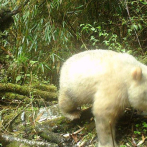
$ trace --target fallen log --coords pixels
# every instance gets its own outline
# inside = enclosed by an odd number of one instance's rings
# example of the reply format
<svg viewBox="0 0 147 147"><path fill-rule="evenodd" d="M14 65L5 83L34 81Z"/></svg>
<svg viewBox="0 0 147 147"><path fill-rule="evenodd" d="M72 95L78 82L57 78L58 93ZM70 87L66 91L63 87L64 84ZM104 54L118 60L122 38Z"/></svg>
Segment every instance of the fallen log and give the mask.
<svg viewBox="0 0 147 147"><path fill-rule="evenodd" d="M34 87L28 86L21 86L17 84L8 83L4 84L6 83L0 83L0 92L2 93L7 92L11 92L25 96L29 97L38 98L42 98L47 101L51 101L56 100L57 96L56 87L52 85L51 86L50 85L51 89L50 91L44 91L37 89L32 88ZM48 88L49 90L49 85ZM53 90L54 87L54 92Z"/></svg>
<svg viewBox="0 0 147 147"><path fill-rule="evenodd" d="M22 138L11 136L13 135L1 134L0 133L1 142L3 138L4 141L10 142L15 141L19 142L33 146L39 146L42 147L40 146L47 147L58 147L58 145L54 143L44 142L42 141L30 140Z"/></svg>
<svg viewBox="0 0 147 147"><path fill-rule="evenodd" d="M56 92L57 91L57 87L55 87L55 86L51 84L52 85L48 85L40 83L34 83L36 84L32 84L31 87L37 89L44 91L51 92Z"/></svg>
<svg viewBox="0 0 147 147"><path fill-rule="evenodd" d="M30 97L14 93L10 92L5 92L7 93L2 92L1 94L0 92L0 97L3 99L0 99L0 103L4 105L9 105L7 104L14 105L19 105L17 104L21 105L25 105L31 103L38 106L50 106L51 104L51 102L47 101L46 101L42 98L37 98L31 99Z"/></svg>

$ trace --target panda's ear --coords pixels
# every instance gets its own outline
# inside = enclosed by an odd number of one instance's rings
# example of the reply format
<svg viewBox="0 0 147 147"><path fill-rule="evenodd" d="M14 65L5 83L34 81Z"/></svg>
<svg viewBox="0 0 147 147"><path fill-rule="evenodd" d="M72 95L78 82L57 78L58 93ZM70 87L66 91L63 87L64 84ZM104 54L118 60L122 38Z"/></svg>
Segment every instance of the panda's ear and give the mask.
<svg viewBox="0 0 147 147"><path fill-rule="evenodd" d="M132 74L132 78L135 80L140 81L142 78L142 69L139 67L135 67L134 69L133 67L131 74Z"/></svg>

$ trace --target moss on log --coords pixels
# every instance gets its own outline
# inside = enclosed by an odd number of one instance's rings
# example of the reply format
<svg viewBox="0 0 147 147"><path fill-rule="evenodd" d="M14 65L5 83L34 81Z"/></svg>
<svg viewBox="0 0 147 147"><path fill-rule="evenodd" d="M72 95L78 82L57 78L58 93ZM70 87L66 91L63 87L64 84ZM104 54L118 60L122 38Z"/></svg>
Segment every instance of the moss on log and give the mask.
<svg viewBox="0 0 147 147"><path fill-rule="evenodd" d="M35 84L34 84L30 87L37 89L39 89L43 91L52 92L56 92L57 91L57 87L56 87L53 85L47 85L39 83Z"/></svg>
<svg viewBox="0 0 147 147"><path fill-rule="evenodd" d="M25 96L18 94L10 92L5 92L7 93L0 93L0 97L4 98L1 100L0 100L2 105L3 102L3 105L8 105L9 102L11 106L12 105L18 105L19 102L19 105L25 105L31 103L35 104L33 105L42 106L50 106L52 102L46 101L44 99L36 98L32 99L27 96ZM21 100L21 104L20 102Z"/></svg>
<svg viewBox="0 0 147 147"><path fill-rule="evenodd" d="M48 85L48 90L50 86L51 87L51 91L44 91L37 89L32 88L34 87L28 86L22 86L15 84L10 83L4 84L5 83L0 83L0 93L5 92L11 92L25 96L30 97L34 96L32 97L37 98L42 98L47 101L47 100L52 101L52 100L56 100L57 96L57 92L56 92L54 87L54 91L52 93L53 87L53 85L49 86ZM11 94L7 94L7 96L9 95ZM22 99L25 97L21 97Z"/></svg>
<svg viewBox="0 0 147 147"><path fill-rule="evenodd" d="M27 102L30 102L30 98L26 96L14 93L10 92L5 92L7 93L2 92L1 94L0 92L0 97L4 98L5 100L9 99L7 100L19 100Z"/></svg>

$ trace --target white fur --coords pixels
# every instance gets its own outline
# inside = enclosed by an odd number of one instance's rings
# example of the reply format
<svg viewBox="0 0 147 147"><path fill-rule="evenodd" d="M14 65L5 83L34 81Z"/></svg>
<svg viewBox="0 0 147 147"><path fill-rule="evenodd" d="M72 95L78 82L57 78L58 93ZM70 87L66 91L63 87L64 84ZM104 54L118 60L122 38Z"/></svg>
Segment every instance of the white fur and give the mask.
<svg viewBox="0 0 147 147"><path fill-rule="evenodd" d="M128 54L124 53L117 53L113 51L107 50L90 50L74 55L66 61L63 65L61 69L60 81L59 100L59 107L62 113L67 117L71 119L75 119L80 117L80 113L77 107L87 103L93 103L93 113L96 119L96 126L99 139L99 147L112 147L112 140L110 130L110 126L112 126L113 133L115 137L115 124L118 117L122 114L124 109L130 105L138 109L147 110L147 67L138 61L132 56Z"/></svg>

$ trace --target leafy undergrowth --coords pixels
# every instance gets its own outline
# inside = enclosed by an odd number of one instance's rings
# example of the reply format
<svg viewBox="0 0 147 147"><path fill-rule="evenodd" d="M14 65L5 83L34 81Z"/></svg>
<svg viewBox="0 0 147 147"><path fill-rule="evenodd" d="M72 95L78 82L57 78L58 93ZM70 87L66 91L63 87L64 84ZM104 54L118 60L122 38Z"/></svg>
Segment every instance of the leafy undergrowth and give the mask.
<svg viewBox="0 0 147 147"><path fill-rule="evenodd" d="M116 141L118 142L119 146L120 147L147 147L147 117L146 115L142 115L142 113L139 114L138 112L131 109L127 109L124 115L118 122L116 126ZM69 138L70 138L71 146L74 147L97 147L97 135L95 129L95 124L93 118L85 123L86 122L81 122L77 125L73 126L72 130L70 130L68 131L72 133L66 133L62 136Z"/></svg>
<svg viewBox="0 0 147 147"><path fill-rule="evenodd" d="M142 113L139 114L139 112L128 109L125 114L119 121L117 126L116 137L120 145L120 147L147 147L147 116Z"/></svg>
<svg viewBox="0 0 147 147"><path fill-rule="evenodd" d="M13 143L15 143L15 138L14 136L21 138L19 142L16 143L19 144L19 145L15 145L15 147L19 146L20 144L23 144L28 146L29 147L36 147L36 145L30 145L29 142L32 141L36 142L39 141L46 143L52 143L52 147L53 145L57 146L62 147L97 147L98 140L95 128L95 124L94 119L91 112L91 109L87 109L83 111L80 119L78 120L70 121L66 119L67 118L61 116L52 120L47 120L43 122L38 124L37 120L41 119L41 115L44 113L38 114L40 116L34 116L34 120L32 117L31 112L35 113L35 109L34 111L30 111L30 115L26 110L26 116L25 126L20 119L20 113L15 117L10 119L9 117L10 115L8 117L9 119L4 119L4 116L3 119L6 120L13 120L13 122L11 121L9 129L6 130L12 133L5 133L8 137L13 139ZM120 147L147 147L147 116L140 113L131 109L127 109L124 115L118 122L116 126L116 141L118 142L119 146ZM27 139L26 144L24 144L24 139ZM13 137L9 135L6 134L13 134ZM9 141L9 145L12 147L12 145ZM46 147L48 146L44 146L42 147ZM22 118L22 113L21 116ZM14 130L16 131L11 131Z"/></svg>

